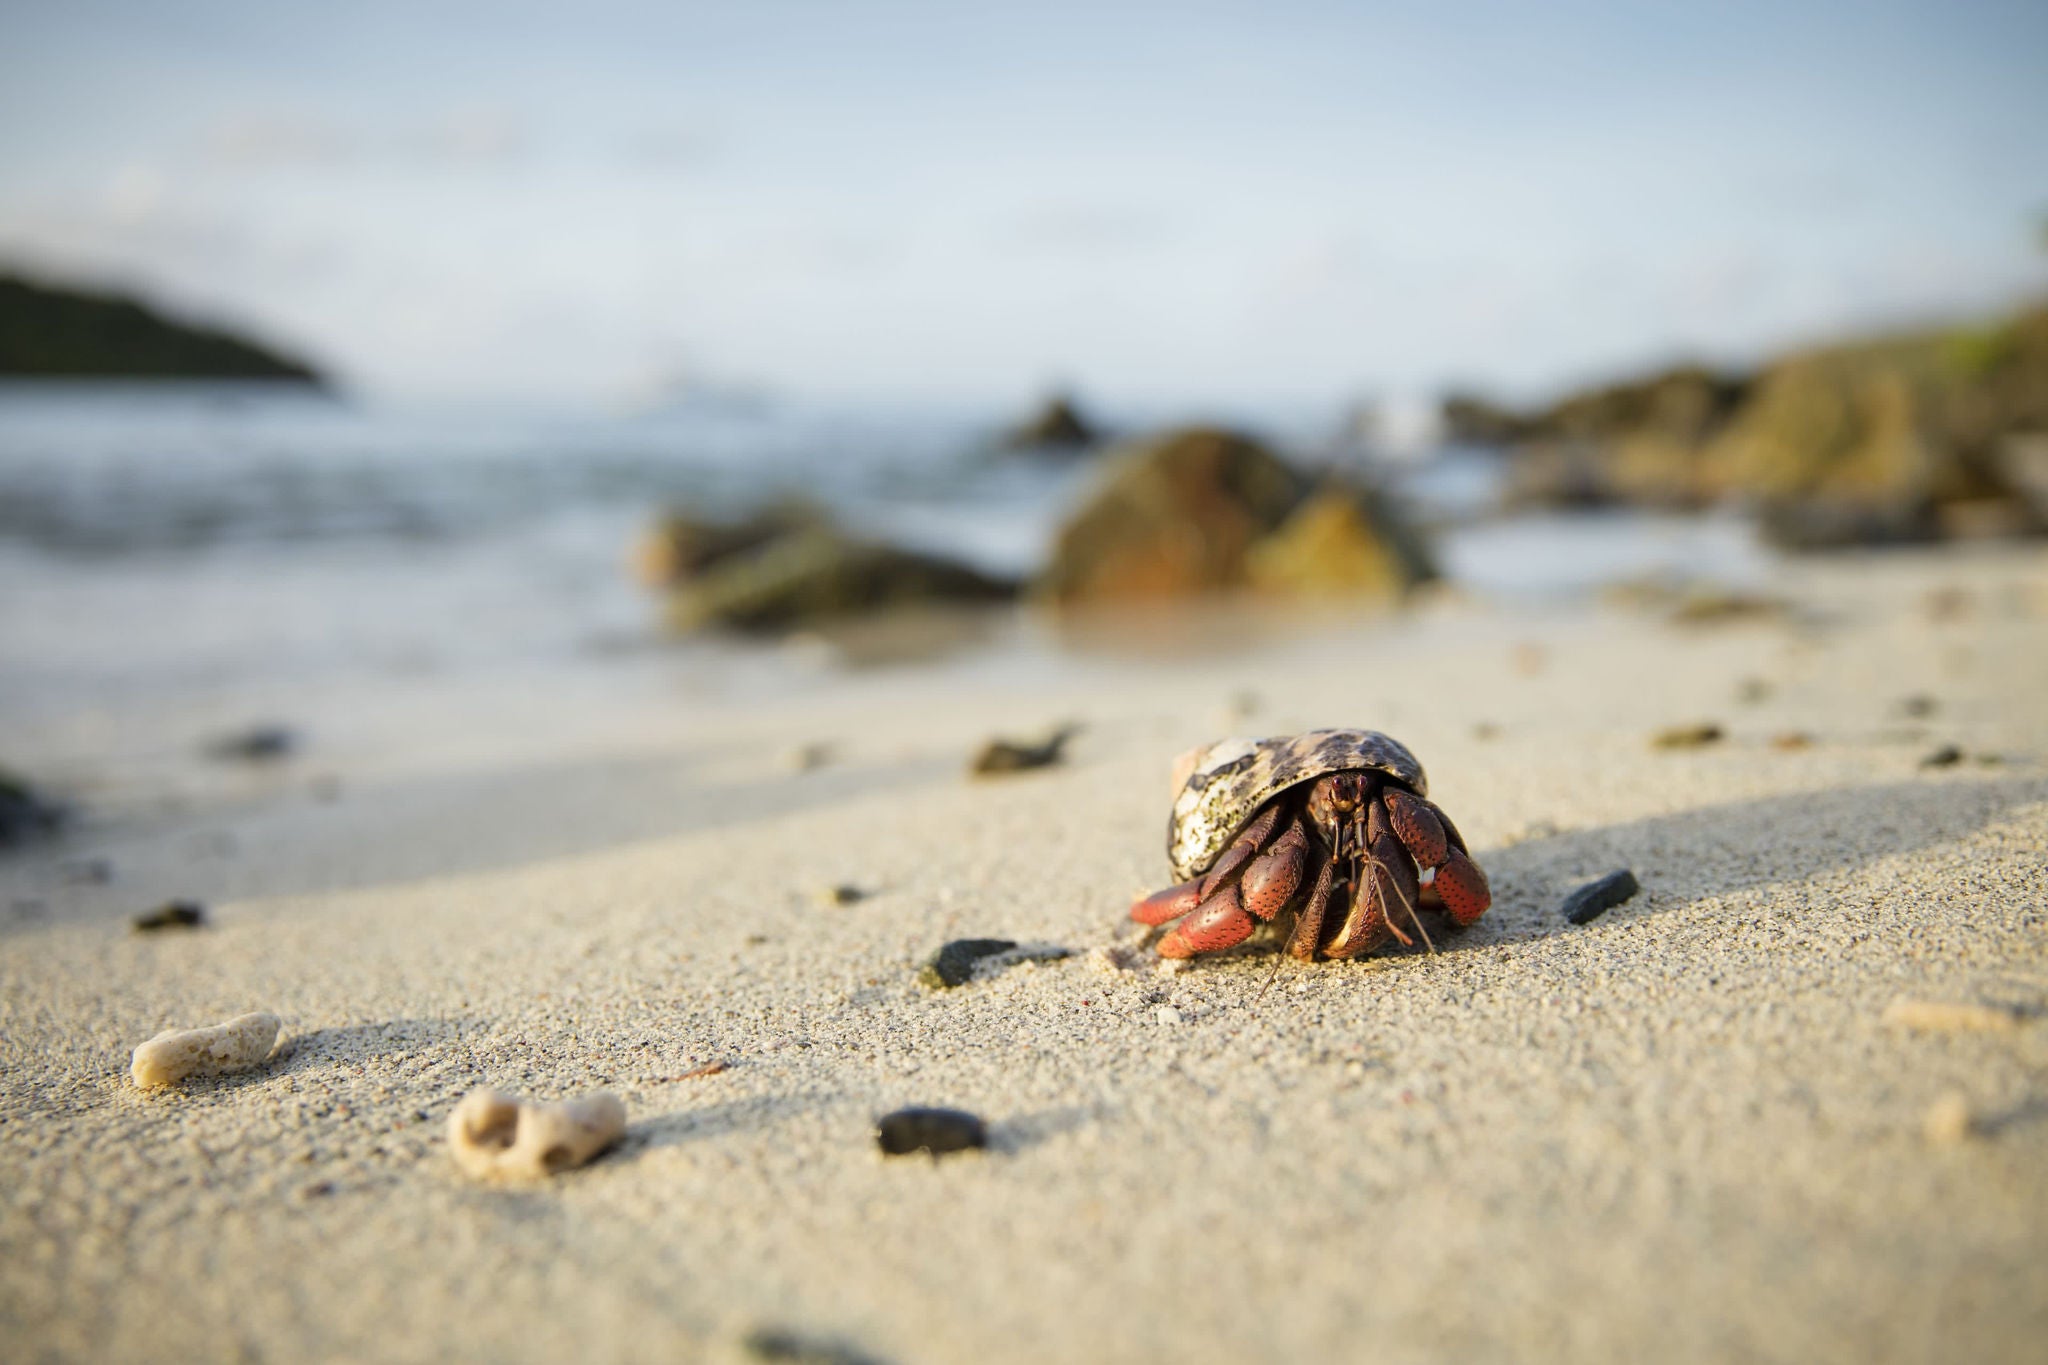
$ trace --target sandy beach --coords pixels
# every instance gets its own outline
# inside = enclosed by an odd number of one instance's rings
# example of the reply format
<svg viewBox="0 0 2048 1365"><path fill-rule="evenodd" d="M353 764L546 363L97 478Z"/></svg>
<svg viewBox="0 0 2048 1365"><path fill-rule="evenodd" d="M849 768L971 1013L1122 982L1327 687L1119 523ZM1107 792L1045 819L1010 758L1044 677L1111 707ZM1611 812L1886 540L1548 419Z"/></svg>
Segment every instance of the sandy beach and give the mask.
<svg viewBox="0 0 2048 1365"><path fill-rule="evenodd" d="M1614 605L1530 615L1444 598L1409 616L1171 658L1059 653L1026 636L946 663L872 671L639 655L537 673L396 676L379 692L302 689L281 710L311 738L303 755L259 769L205 763L192 737L281 711L278 695L55 695L13 708L10 761L56 775L89 814L62 842L8 857L0 965L0 1315L10 1359L529 1360L2034 1360L2048 1324L2048 553L2016 550L1859 556L1797 564L1774 583L1785 610L1712 627L1681 627ZM1442 950L1278 970L1270 948L1165 972L1124 917L1132 895L1163 885L1168 763L1193 743L1325 725L1381 727L1411 745L1493 881L1493 912ZM448 1111L483 1084L546 1101L608 1088L626 1102L627 1138L589 1167L530 1186L490 1187L462 1177L443 1141ZM157 1032L253 1011L282 1015L287 1042L257 1071L144 1094L127 1080L130 1050ZM901 1104L959 1106L989 1121L991 1150L937 1160L880 1156L873 1120ZM916 969L944 941L973 935L1068 951L937 992ZM964 763L982 739L1083 723L1062 767L970 783ZM1557 915L1573 886L1628 866L1643 892L1584 927ZM179 896L206 903L205 929L137 935L130 916ZM1982 1030L1887 1021L1898 1001L1981 1006ZM1656 750L1653 732L1696 720L1723 727L1718 744ZM815 771L790 761L803 744L830 746Z"/></svg>

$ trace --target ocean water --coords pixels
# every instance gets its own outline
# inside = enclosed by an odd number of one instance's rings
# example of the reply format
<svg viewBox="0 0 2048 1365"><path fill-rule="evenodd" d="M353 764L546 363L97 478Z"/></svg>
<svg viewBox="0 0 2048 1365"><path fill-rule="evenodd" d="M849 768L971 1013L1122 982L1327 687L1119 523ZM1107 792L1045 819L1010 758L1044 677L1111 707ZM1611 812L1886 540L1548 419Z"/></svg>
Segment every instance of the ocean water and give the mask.
<svg viewBox="0 0 2048 1365"><path fill-rule="evenodd" d="M261 385L0 384L0 707L12 697L77 687L149 692L259 673L278 679L483 665L620 650L657 639L655 605L624 570L631 543L666 505L732 512L791 495L822 503L855 529L1021 575L1040 564L1063 515L1087 490L1087 462L998 457L992 438L1005 414L697 405L637 412L549 412L516 404L404 409ZM1452 580L1478 595L1533 607L1583 596L1609 580L1655 573L1744 582L1766 573L1769 562L1740 518L1669 518L1626 513L1496 516L1496 466L1477 453L1427 453L1377 465L1372 471L1438 527L1439 553ZM1319 413L1268 415L1260 431L1303 460L1363 463L1362 452L1325 440Z"/></svg>

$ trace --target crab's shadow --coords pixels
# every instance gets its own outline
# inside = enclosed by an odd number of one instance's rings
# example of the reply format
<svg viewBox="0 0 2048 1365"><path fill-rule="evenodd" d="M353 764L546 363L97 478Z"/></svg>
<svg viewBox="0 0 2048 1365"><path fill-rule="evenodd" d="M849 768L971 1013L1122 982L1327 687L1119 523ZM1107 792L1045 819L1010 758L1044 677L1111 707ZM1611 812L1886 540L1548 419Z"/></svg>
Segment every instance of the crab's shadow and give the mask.
<svg viewBox="0 0 2048 1365"><path fill-rule="evenodd" d="M1784 883L1798 883L1965 838L2026 804L2048 801L2048 779L2030 778L1918 781L1800 793L1707 807L1597 828L1570 830L1475 853L1493 885L1494 909L1469 931L1436 939L1436 951L1452 952L1533 940L1590 927L1568 923L1558 907L1572 889L1618 868L1632 869L1642 889L1633 898L1592 921L1593 926L1638 920L1703 899Z"/></svg>
<svg viewBox="0 0 2048 1365"><path fill-rule="evenodd" d="M2022 806L2048 801L2048 779L2036 777L1915 781L1798 793L1707 807L1596 828L1565 830L1505 846L1473 850L1493 889L1493 907L1479 923L1463 933L1449 932L1442 916L1426 917L1431 943L1389 947L1374 955L1374 962L1500 946L1644 919L1703 899L1784 883L1798 883L1962 839ZM1633 871L1641 888L1635 896L1586 925L1568 923L1559 907L1571 890L1621 867ZM1268 962L1286 938L1283 932L1261 934L1237 957Z"/></svg>

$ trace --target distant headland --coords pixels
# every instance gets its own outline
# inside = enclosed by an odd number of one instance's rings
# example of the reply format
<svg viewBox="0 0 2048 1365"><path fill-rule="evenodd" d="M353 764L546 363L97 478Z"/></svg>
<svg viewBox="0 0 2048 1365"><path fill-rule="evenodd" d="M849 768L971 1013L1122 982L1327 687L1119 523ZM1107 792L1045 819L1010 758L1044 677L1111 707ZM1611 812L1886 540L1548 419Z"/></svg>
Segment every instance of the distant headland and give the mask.
<svg viewBox="0 0 2048 1365"><path fill-rule="evenodd" d="M0 377L234 379L281 380L325 387L326 379L305 362L231 333L172 320L133 298L44 284L15 274L0 272Z"/></svg>

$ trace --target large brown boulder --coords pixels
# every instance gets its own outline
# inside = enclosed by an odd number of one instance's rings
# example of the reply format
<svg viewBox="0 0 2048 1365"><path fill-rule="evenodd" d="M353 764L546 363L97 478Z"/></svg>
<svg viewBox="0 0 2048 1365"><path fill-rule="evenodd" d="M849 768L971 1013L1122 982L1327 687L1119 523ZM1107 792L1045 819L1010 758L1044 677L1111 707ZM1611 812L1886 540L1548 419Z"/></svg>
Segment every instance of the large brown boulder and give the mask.
<svg viewBox="0 0 2048 1365"><path fill-rule="evenodd" d="M1190 428L1113 454L1093 495L1060 531L1051 560L1037 586L1040 597L1060 605L1127 603L1251 589L1279 593L1395 597L1434 573L1420 540L1380 498L1333 480L1319 487L1257 442L1226 431Z"/></svg>

